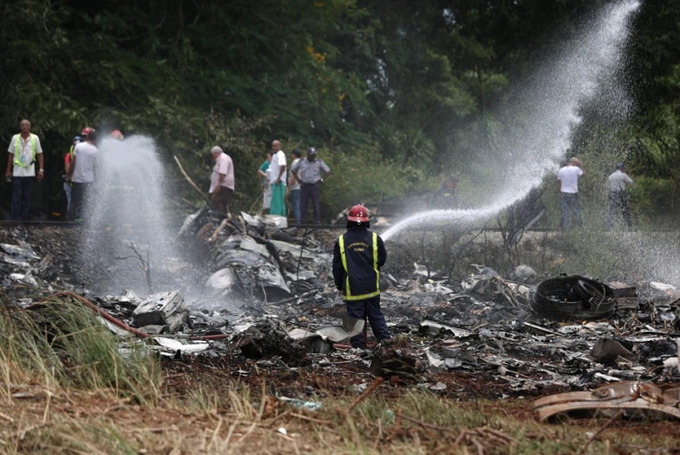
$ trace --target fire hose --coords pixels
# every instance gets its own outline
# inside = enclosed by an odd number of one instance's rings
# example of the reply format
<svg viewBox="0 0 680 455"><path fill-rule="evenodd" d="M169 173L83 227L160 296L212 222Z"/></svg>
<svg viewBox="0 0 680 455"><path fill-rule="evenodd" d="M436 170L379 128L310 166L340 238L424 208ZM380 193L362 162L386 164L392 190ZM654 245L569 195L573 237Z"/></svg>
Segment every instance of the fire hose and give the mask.
<svg viewBox="0 0 680 455"><path fill-rule="evenodd" d="M145 339L152 336L128 325L112 316L89 300L82 296L72 291L62 291L53 294L47 297L38 303L35 303L27 307L26 310L32 309L49 300L54 298L65 297L69 297L81 303L101 315L106 320L120 328L141 338ZM217 340L229 337L227 334L217 334L213 335L209 335L191 336L187 338L190 340Z"/></svg>

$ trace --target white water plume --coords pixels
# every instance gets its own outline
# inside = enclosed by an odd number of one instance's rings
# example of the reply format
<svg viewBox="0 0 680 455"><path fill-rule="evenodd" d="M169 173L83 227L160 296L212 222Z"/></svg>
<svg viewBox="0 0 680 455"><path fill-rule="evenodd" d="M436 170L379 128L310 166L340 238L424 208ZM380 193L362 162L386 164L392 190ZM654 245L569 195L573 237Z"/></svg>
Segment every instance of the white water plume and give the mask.
<svg viewBox="0 0 680 455"><path fill-rule="evenodd" d="M525 197L532 188L538 186L546 174L556 172L556 167L569 148L573 127L580 122L579 109L613 79L621 63L623 46L629 34L628 25L632 13L639 8L640 2L636 0L625 0L608 7L599 15L582 37L550 64L538 69L529 85L523 90L518 102L513 103L511 116L500 115L501 120L513 127L498 146L506 152L505 174L486 185L495 188L491 203L482 207L471 209L434 210L417 213L399 222L382 234L383 239L388 239L406 228L440 222L468 222L488 218ZM627 99L616 96L610 98L610 103L620 103L619 108L626 109Z"/></svg>
<svg viewBox="0 0 680 455"><path fill-rule="evenodd" d="M140 291L148 289L142 261L149 261L148 266L157 279L166 266L165 261L174 254L165 216L166 186L164 169L159 159L154 142L151 138L143 136L133 136L121 141L107 136L98 143L99 154L97 160L95 182L91 185L86 207L85 225L87 232L83 260L97 263L107 269L117 280L116 284Z"/></svg>

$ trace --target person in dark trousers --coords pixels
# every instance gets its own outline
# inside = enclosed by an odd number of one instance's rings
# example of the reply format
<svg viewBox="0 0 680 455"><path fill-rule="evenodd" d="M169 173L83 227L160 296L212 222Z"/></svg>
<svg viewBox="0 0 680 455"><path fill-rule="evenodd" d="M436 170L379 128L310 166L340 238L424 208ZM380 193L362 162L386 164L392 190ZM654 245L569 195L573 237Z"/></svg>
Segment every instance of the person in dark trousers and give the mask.
<svg viewBox="0 0 680 455"><path fill-rule="evenodd" d="M301 205L301 186L294 172L290 172L287 189L287 193L289 196L291 211L290 215L296 224L300 224L301 220L301 213L300 209ZM295 148L292 152L293 158L292 165L292 169L294 169L296 165L300 160L303 152L298 148Z"/></svg>
<svg viewBox="0 0 680 455"><path fill-rule="evenodd" d="M293 167L291 171L295 176L296 180L301 183L301 218L303 222L308 220L307 208L311 201L313 216L313 222L317 224L321 223L320 202L320 191L323 180L322 171L325 177L329 175L330 169L322 160L317 158L317 150L313 147L309 147L307 154L307 158L299 160Z"/></svg>
<svg viewBox="0 0 680 455"><path fill-rule="evenodd" d="M8 156L6 174L6 180L12 182L11 215L11 220L28 220L31 202L33 184L37 177L38 183L44 178L43 157L43 152L38 136L31 133L31 122L24 118L20 123L20 133L13 135L8 148ZM40 167L36 171L36 161Z"/></svg>
<svg viewBox="0 0 680 455"><path fill-rule="evenodd" d="M624 172L625 167L624 163L619 163L616 167L615 172L608 176L607 182L609 206L609 214L607 224L607 228L613 228L615 223L616 213L620 210L629 230L633 228L626 190L626 187L633 184L633 180Z"/></svg>
<svg viewBox="0 0 680 455"><path fill-rule="evenodd" d="M343 293L343 299L346 305L348 317L353 319L368 320L374 335L378 341L391 338L383 315L380 306L380 268L385 264L387 254L382 238L375 233L369 230L370 222L367 209L361 205L356 205L351 208L347 217L347 232L340 236L334 245L333 274L336 288ZM366 341L363 333L350 338L351 347L366 349Z"/></svg>
<svg viewBox="0 0 680 455"><path fill-rule="evenodd" d="M85 127L81 132L81 136L84 140L75 146L69 169L67 176L67 182L72 182L72 194L71 209L68 215L69 220L81 220L84 216L86 204L91 195L90 193L94 186L95 180L95 170L96 162L99 152L95 144L97 139L96 131L90 127Z"/></svg>
<svg viewBox="0 0 680 455"><path fill-rule="evenodd" d="M64 218L67 218L70 208L72 196L72 183L67 180L72 159L74 155L74 149L77 144L81 142L82 139L81 136L74 136L71 147L67 153L64 158L64 181L63 186L66 197L67 205L66 209L67 216Z"/></svg>
<svg viewBox="0 0 680 455"><path fill-rule="evenodd" d="M569 159L566 165L559 169L557 177L559 182L560 198L561 221L560 225L561 229L570 229L570 212L574 217L576 227L583 227L583 218L578 191L578 180L585 175L585 171L583 171L581 162L576 156Z"/></svg>

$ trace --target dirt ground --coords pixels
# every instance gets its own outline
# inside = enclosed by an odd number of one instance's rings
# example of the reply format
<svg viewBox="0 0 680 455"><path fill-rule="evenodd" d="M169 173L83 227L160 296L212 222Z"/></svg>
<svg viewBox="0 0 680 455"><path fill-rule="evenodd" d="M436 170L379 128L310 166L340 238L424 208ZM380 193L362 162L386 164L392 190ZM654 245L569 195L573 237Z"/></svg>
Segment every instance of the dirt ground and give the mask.
<svg viewBox="0 0 680 455"><path fill-rule="evenodd" d="M163 362L164 381L160 401L153 407L111 397L111 393L50 391L25 385L19 399L0 396L0 454L55 453L128 453L173 455L188 454L249 453L552 453L680 454L677 422L668 420L587 418L562 420L556 423L538 424L531 408L532 397L505 398L502 380L471 374L444 373L436 378L447 384L447 392L437 398L454 405L457 415L471 414L468 428L440 426L408 415L417 412L407 407L400 425L403 400L414 391L413 386L396 381L383 384L375 390L366 404L378 402L398 410L398 421L391 424L371 419L370 408L357 407L351 422L357 427L355 436L344 434L348 417L344 409L358 396L350 387L371 377L353 366L340 365L332 372L254 368L254 364L219 359L213 362L169 360ZM322 403L323 410L313 412L297 409L272 398L271 393L294 397L307 396ZM186 405L191 392L207 386L216 397L213 403ZM233 391L251 390L251 407ZM270 398L263 404L257 393L265 387ZM242 376L235 373L250 370L254 373ZM110 446L107 437L119 442ZM536 397L549 392L536 390ZM588 443L597 432L596 442ZM354 438L363 440L354 444Z"/></svg>

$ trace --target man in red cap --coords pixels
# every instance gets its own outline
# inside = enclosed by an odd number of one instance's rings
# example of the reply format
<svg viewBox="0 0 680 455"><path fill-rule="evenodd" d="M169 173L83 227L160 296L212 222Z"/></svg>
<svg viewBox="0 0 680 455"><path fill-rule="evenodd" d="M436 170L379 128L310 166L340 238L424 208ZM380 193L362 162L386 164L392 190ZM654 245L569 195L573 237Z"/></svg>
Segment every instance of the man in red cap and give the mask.
<svg viewBox="0 0 680 455"><path fill-rule="evenodd" d="M353 319L368 320L374 335L378 341L391 338L383 315L380 306L380 268L385 264L387 255L384 243L380 236L369 230L370 220L367 209L361 205L355 205L350 209L347 219L347 232L339 237L335 244L333 262L333 274L336 288L343 293L343 299L346 305L348 317ZM350 338L351 347L365 349L367 344L363 333Z"/></svg>

